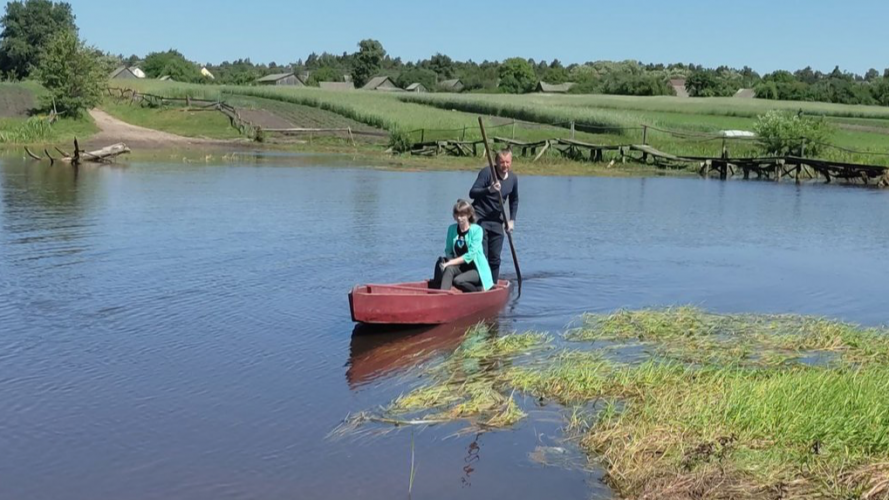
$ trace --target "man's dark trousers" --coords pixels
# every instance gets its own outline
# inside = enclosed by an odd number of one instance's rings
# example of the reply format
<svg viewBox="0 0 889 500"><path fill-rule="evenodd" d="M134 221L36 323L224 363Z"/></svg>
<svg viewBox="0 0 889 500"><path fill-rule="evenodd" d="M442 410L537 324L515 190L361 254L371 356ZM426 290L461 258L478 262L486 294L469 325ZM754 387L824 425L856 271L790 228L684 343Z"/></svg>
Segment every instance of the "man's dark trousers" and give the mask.
<svg viewBox="0 0 889 500"><path fill-rule="evenodd" d="M492 276L493 282L496 284L499 278L501 260L500 256L502 251L504 237L502 222L482 221L478 224L484 229L483 242L483 250L488 261Z"/></svg>

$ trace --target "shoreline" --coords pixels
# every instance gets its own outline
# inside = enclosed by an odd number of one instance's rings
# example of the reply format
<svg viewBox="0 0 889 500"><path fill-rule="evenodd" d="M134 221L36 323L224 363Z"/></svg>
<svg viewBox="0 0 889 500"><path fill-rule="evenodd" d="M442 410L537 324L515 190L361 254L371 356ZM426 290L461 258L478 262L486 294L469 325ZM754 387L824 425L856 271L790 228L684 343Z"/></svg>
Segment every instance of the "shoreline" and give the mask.
<svg viewBox="0 0 889 500"><path fill-rule="evenodd" d="M380 146L363 145L355 146L317 142L312 144L262 143L247 141L202 140L197 138L192 144L177 144L170 147L160 146L157 142L142 144L126 144L135 149L129 155L119 157L114 163L125 163L129 161L182 161L186 163L227 163L241 156L278 154L282 161L289 157L302 156L330 156L347 159L357 164L365 162L367 167L407 172L438 171L475 171L485 166L485 159L481 157L415 157L408 154L393 155L385 152ZM666 169L635 163L615 164L580 162L555 158L544 158L533 164L530 159L516 156L514 162L516 172L523 175L581 176L600 177L696 177L698 173L685 169ZM6 157L25 156L24 147L37 151L56 146L70 149L70 145L56 143L52 144L0 144L0 156ZM109 144L97 144L90 138L83 143L98 146Z"/></svg>

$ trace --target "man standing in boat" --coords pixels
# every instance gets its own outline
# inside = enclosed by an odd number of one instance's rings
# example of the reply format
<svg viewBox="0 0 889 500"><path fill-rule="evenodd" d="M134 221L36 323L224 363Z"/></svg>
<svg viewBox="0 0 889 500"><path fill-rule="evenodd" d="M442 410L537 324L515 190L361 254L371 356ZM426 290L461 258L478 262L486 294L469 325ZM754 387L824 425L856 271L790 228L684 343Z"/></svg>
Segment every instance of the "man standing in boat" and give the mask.
<svg viewBox="0 0 889 500"><path fill-rule="evenodd" d="M503 149L496 156L495 165L497 173L497 178L492 178L491 169L487 166L480 171L476 180L470 191L470 195L479 225L484 229L483 250L487 258L491 271L494 284L499 279L500 259L505 234L504 230L513 231L519 201L517 176L511 172L512 154L509 149ZM508 208L507 215L508 219L504 220L500 205L500 195Z"/></svg>

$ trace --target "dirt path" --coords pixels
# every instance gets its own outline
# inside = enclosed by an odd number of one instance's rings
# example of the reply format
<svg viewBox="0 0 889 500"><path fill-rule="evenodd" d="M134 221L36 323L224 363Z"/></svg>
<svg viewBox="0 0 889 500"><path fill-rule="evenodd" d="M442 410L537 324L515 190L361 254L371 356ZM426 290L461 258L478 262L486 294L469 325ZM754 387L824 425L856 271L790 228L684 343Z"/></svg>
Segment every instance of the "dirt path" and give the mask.
<svg viewBox="0 0 889 500"><path fill-rule="evenodd" d="M233 145L232 141L185 137L170 133L133 125L122 121L98 109L88 111L100 130L100 132L88 140L87 144L91 147L102 147L114 143L123 142L132 148L147 149L167 149L194 146L210 146Z"/></svg>

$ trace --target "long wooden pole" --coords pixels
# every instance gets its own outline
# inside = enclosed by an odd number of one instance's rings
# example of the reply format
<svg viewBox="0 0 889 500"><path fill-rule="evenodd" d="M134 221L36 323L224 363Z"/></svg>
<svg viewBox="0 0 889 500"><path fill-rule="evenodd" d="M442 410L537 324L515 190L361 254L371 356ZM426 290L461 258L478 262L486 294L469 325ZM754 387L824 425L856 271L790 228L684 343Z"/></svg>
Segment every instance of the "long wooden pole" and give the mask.
<svg viewBox="0 0 889 500"><path fill-rule="evenodd" d="M508 226L509 220L502 195L498 190L498 196L504 227L508 240L509 245L517 276L518 294L517 296L520 297L522 288L522 276L513 240L512 234ZM491 171L492 179L492 183L497 181L499 177L496 170L484 126L482 117L479 115L478 120L482 138L485 148L488 165Z"/></svg>

